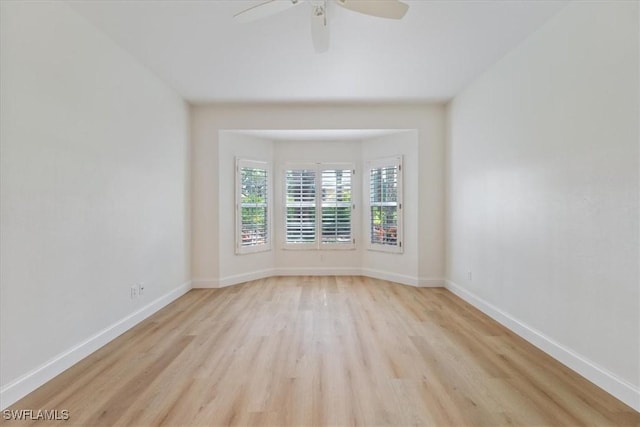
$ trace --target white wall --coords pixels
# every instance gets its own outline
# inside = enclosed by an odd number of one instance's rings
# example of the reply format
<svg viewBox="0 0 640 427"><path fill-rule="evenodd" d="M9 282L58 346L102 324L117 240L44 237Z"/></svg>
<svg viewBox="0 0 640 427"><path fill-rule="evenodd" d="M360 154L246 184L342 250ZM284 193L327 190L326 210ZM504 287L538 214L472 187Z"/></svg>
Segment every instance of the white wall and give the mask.
<svg viewBox="0 0 640 427"><path fill-rule="evenodd" d="M3 408L49 379L188 288L190 239L189 224L188 112L183 100L63 2L1 2L0 146L1 178L1 266L0 377ZM130 284L145 282L145 294L133 302L130 298Z"/></svg>
<svg viewBox="0 0 640 427"><path fill-rule="evenodd" d="M195 106L191 108L192 154L192 192L193 196L192 209L193 238L192 243L192 269L195 286L216 286L233 283L227 280L220 263L233 252L220 253L219 240L228 238L221 235L221 229L230 226L221 220L218 204L222 181L218 176L218 167L221 160L219 131L230 130L259 129L416 129L418 140L409 156L424 165L413 178L419 181L420 192L416 191L406 195L420 212L418 227L410 231L419 243L414 255L415 265L411 272L414 284L438 285L442 283L444 270L444 106L422 104L399 105L275 105L223 105ZM324 258L309 254L276 251L274 269L280 272L311 271L335 266L347 274L353 267L362 268L362 258L359 249L351 254L324 253ZM294 144L310 144L306 155L333 157L331 145L323 145L319 142L299 142L285 143L277 140L274 144L274 159L278 162L297 157L305 150ZM358 157L356 145L350 146L348 155L354 159L365 156L367 142L362 141L362 152ZM243 270L259 271L263 265L253 267L251 263L243 261ZM352 266L357 257L361 262Z"/></svg>
<svg viewBox="0 0 640 427"><path fill-rule="evenodd" d="M639 133L638 2L574 2L454 99L448 110L448 276L451 288L619 398L640 409L640 384L639 203Z"/></svg>

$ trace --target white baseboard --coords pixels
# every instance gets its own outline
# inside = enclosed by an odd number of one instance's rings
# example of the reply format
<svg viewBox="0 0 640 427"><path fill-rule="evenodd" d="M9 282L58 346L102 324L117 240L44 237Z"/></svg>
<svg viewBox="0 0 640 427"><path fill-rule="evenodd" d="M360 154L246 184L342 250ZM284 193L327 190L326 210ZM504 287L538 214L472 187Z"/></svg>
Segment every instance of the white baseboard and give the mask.
<svg viewBox="0 0 640 427"><path fill-rule="evenodd" d="M222 288L255 280L276 276L275 269L267 269L263 270L259 270L235 275L227 276L220 278L197 278L192 280L193 289L207 289L211 288L213 289Z"/></svg>
<svg viewBox="0 0 640 427"><path fill-rule="evenodd" d="M441 278L419 278L418 282L418 286L421 287L444 287L445 285L445 280Z"/></svg>
<svg viewBox="0 0 640 427"><path fill-rule="evenodd" d="M254 280L257 280L274 276L274 269L266 269L262 270L224 277L218 280L216 287L220 288L229 286Z"/></svg>
<svg viewBox="0 0 640 427"><path fill-rule="evenodd" d="M444 287L444 279L438 278L420 278L412 276L380 270L370 269L364 269L357 267L306 267L296 268L293 267L289 268L278 268L261 270L235 275L223 277L219 279L193 279L193 288L221 288L238 284L253 280L257 280L269 277L278 276L365 276L399 283L417 287Z"/></svg>
<svg viewBox="0 0 640 427"><path fill-rule="evenodd" d="M450 281L446 281L446 288L456 295L540 349L634 409L640 412L640 388L632 384L601 367L579 354L557 342L531 327L464 288Z"/></svg>
<svg viewBox="0 0 640 427"><path fill-rule="evenodd" d="M305 267L301 268L280 268L274 269L273 276L358 276L362 274L361 269L356 267L310 267L308 268Z"/></svg>
<svg viewBox="0 0 640 427"><path fill-rule="evenodd" d="M202 278L195 278L197 279L192 279L192 288L195 289L201 289L216 288L220 287L218 285L219 281L218 279Z"/></svg>
<svg viewBox="0 0 640 427"><path fill-rule="evenodd" d="M405 275L387 271L366 268L361 270L361 274L365 276L388 281L394 282L416 287L444 287L444 279L440 278L428 278Z"/></svg>
<svg viewBox="0 0 640 427"><path fill-rule="evenodd" d="M222 277L219 279L193 279L193 288L220 288L238 284L253 280L257 280L270 277L279 276L322 276L333 275L337 276L354 275L358 276L362 274L361 268L275 268L271 269L260 270L236 275Z"/></svg>
<svg viewBox="0 0 640 427"><path fill-rule="evenodd" d="M186 282L175 289L160 297L75 346L60 354L42 365L13 381L0 389L0 411L17 401L103 346L189 291L192 287L190 282Z"/></svg>
<svg viewBox="0 0 640 427"><path fill-rule="evenodd" d="M362 275L369 277L403 284L417 287L419 285L419 281L416 276L412 276L381 270L372 269L366 268L362 268Z"/></svg>

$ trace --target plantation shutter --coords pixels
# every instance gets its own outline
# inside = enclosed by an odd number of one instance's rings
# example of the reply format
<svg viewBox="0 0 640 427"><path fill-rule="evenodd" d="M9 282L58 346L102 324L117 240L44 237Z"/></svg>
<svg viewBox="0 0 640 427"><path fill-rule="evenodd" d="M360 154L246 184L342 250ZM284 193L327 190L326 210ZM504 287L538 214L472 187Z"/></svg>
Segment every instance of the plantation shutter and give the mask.
<svg viewBox="0 0 640 427"><path fill-rule="evenodd" d="M288 164L284 171L285 183L285 247L289 249L352 249L356 246L353 236L352 212L354 208L352 196L354 165L350 163L316 163L312 164Z"/></svg>
<svg viewBox="0 0 640 427"><path fill-rule="evenodd" d="M401 175L402 169L401 158L385 159L370 163L369 169L369 240L370 248L401 252L402 245L401 214L402 205L401 198Z"/></svg>
<svg viewBox="0 0 640 427"><path fill-rule="evenodd" d="M352 201L351 197L352 185L352 169L324 169L322 172L322 199L321 203L322 211L322 217L321 232L323 244L353 244L352 231Z"/></svg>
<svg viewBox="0 0 640 427"><path fill-rule="evenodd" d="M270 250L270 232L269 187L270 173L267 163L242 159L238 159L236 167L237 193L236 191L237 226L236 247L238 253L246 253L258 250Z"/></svg>
<svg viewBox="0 0 640 427"><path fill-rule="evenodd" d="M286 243L299 244L316 242L316 170L312 168L287 170L285 173L286 187Z"/></svg>

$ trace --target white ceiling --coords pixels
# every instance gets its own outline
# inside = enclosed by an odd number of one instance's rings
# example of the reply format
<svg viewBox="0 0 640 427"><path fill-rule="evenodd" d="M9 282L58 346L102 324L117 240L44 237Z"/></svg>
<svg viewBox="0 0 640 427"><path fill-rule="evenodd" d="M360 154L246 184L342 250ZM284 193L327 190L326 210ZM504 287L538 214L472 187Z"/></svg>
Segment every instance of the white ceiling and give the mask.
<svg viewBox="0 0 640 427"><path fill-rule="evenodd" d="M231 19L235 13L265 0L159 1L107 1L72 1L72 6L188 100L194 102L304 102L439 101L448 100L542 25L565 5L566 1L479 1L407 1L411 6L404 19L399 21L381 19L358 14L330 3L329 22L331 36L329 53L314 53L310 32L310 5L301 4L282 13L256 22L241 24Z"/></svg>

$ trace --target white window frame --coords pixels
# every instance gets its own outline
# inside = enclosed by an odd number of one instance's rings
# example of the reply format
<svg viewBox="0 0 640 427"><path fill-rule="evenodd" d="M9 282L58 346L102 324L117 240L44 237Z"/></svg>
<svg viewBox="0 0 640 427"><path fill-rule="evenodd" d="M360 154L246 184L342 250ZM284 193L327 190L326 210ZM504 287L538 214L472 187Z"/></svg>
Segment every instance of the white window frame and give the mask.
<svg viewBox="0 0 640 427"><path fill-rule="evenodd" d="M366 246L368 250L399 254L403 253L403 163L402 155L385 158L370 160L366 162L365 182L366 202L367 207L366 212L367 242ZM397 184L397 218L396 245L377 243L372 243L372 225L373 219L371 213L372 208L371 199L371 171L377 168L398 167Z"/></svg>
<svg viewBox="0 0 640 427"><path fill-rule="evenodd" d="M273 195L272 186L272 169L269 162L256 160L252 160L241 158L236 158L236 173L235 212L235 227L236 231L235 235L236 245L235 243L236 254L240 255L271 251L273 235L272 228ZM259 244L251 246L242 246L242 168L249 168L262 169L266 170L267 196L266 206L267 210L266 221L266 242L263 244Z"/></svg>
<svg viewBox="0 0 640 427"><path fill-rule="evenodd" d="M282 248L286 250L353 250L356 248L355 229L355 217L354 212L356 208L355 181L355 176L356 172L354 163L340 162L335 162L331 163L287 163L282 167L283 201L282 205L283 209L282 221L283 233L283 243ZM322 172L326 170L339 170L351 170L350 234L352 239L348 242L340 243L335 242L327 243L322 243ZM299 243L287 242L287 182L286 173L290 170L313 170L315 174L315 207L316 211L315 222L315 241L308 243Z"/></svg>

